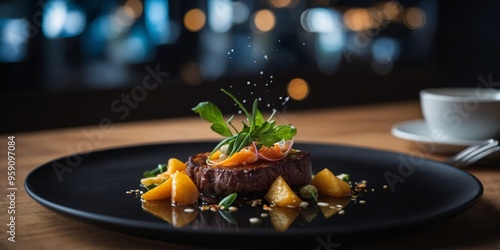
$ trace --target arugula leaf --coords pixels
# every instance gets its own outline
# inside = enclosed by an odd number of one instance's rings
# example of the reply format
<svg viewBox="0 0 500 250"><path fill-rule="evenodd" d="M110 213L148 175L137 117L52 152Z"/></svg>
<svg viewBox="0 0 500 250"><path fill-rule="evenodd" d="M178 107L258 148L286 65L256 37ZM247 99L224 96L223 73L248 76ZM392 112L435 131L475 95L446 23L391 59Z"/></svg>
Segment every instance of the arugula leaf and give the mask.
<svg viewBox="0 0 500 250"><path fill-rule="evenodd" d="M195 107L191 109L195 112L199 114L202 118L212 123L211 129L216 132L223 136L233 136L224 119L222 113L218 107L214 104L209 102L201 102Z"/></svg>

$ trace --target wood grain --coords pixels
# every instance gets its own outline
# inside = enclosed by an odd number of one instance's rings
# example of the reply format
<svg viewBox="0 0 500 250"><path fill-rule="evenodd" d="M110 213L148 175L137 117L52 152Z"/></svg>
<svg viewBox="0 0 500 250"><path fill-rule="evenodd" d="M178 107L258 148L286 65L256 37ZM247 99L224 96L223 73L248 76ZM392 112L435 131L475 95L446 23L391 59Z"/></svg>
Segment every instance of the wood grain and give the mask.
<svg viewBox="0 0 500 250"><path fill-rule="evenodd" d="M16 138L16 243L9 242L4 229L0 242L0 249L115 249L120 248L143 249L192 249L192 247L145 240L119 234L105 230L61 216L43 207L30 198L24 190L24 179L31 170L44 163L71 153L141 144L219 139L210 129L207 123L196 117L130 123L110 124L104 127L94 126L15 134ZM277 121L293 123L298 129L297 141L333 143L358 146L406 153L443 161L447 156L433 155L418 148L415 144L393 137L390 133L390 128L395 123L421 117L420 108L417 102L399 102L366 106L356 106L295 112L289 111L278 114ZM362 241L340 247L361 249L366 248L399 249L404 248L449 248L472 249L500 249L500 165L487 167L474 167L466 169L484 184L484 193L482 199L473 207L454 217L421 229L366 242ZM9 222L7 211L9 203L6 197L7 188L6 177L7 168L6 155L7 135L0 135L1 153L1 199L0 223L4 225Z"/></svg>

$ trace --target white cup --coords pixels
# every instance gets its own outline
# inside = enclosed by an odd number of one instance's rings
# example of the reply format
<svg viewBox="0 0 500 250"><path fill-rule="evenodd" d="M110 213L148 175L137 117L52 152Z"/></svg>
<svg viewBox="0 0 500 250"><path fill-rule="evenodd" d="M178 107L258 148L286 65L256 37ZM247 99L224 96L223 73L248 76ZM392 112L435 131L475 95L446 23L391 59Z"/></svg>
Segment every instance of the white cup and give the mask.
<svg viewBox="0 0 500 250"><path fill-rule="evenodd" d="M420 91L420 97L422 112L427 125L434 137L438 139L475 140L482 140L500 136L500 90L491 88L481 88L437 88L425 89Z"/></svg>

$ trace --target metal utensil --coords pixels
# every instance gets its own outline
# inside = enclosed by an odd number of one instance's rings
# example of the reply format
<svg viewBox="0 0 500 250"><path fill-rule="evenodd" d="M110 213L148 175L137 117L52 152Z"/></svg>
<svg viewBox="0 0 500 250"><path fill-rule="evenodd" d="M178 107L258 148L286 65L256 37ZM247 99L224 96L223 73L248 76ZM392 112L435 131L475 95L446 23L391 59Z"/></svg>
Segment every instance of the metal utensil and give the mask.
<svg viewBox="0 0 500 250"><path fill-rule="evenodd" d="M464 168L476 162L497 151L500 151L500 140L492 138L487 140L481 141L468 147L454 156L445 161L445 163L454 166L458 168Z"/></svg>

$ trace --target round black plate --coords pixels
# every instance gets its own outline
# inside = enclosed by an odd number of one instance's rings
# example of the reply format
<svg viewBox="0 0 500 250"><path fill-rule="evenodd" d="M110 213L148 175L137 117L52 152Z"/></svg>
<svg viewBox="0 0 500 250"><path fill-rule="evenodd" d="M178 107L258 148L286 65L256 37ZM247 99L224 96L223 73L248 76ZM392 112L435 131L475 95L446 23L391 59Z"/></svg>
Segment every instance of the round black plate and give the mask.
<svg viewBox="0 0 500 250"><path fill-rule="evenodd" d="M353 181L367 180L368 191L347 206L343 215L337 214L327 219L320 212L315 215L300 214L286 231L281 232L274 229L268 218L262 218L260 225L248 223L248 217L260 217L260 208L243 208L233 214L233 218L224 218L213 212L198 212L198 218L184 227L175 227L164 220L142 210L140 198L125 194L127 190L139 188L139 180L144 172L173 157L184 159L193 154L210 150L215 146L215 142L192 143L176 143L138 146L98 151L83 155L72 155L45 164L32 171L26 178L25 185L28 194L39 203L62 214L108 229L140 237L176 243L209 246L260 246L272 244L294 246L301 245L331 247L343 242L368 235L387 235L387 232L413 228L442 220L463 211L474 204L482 195L483 187L477 179L466 172L441 163L413 156L369 149L326 144L296 143L294 147L311 153L314 173L329 167L335 174L348 173Z"/></svg>

